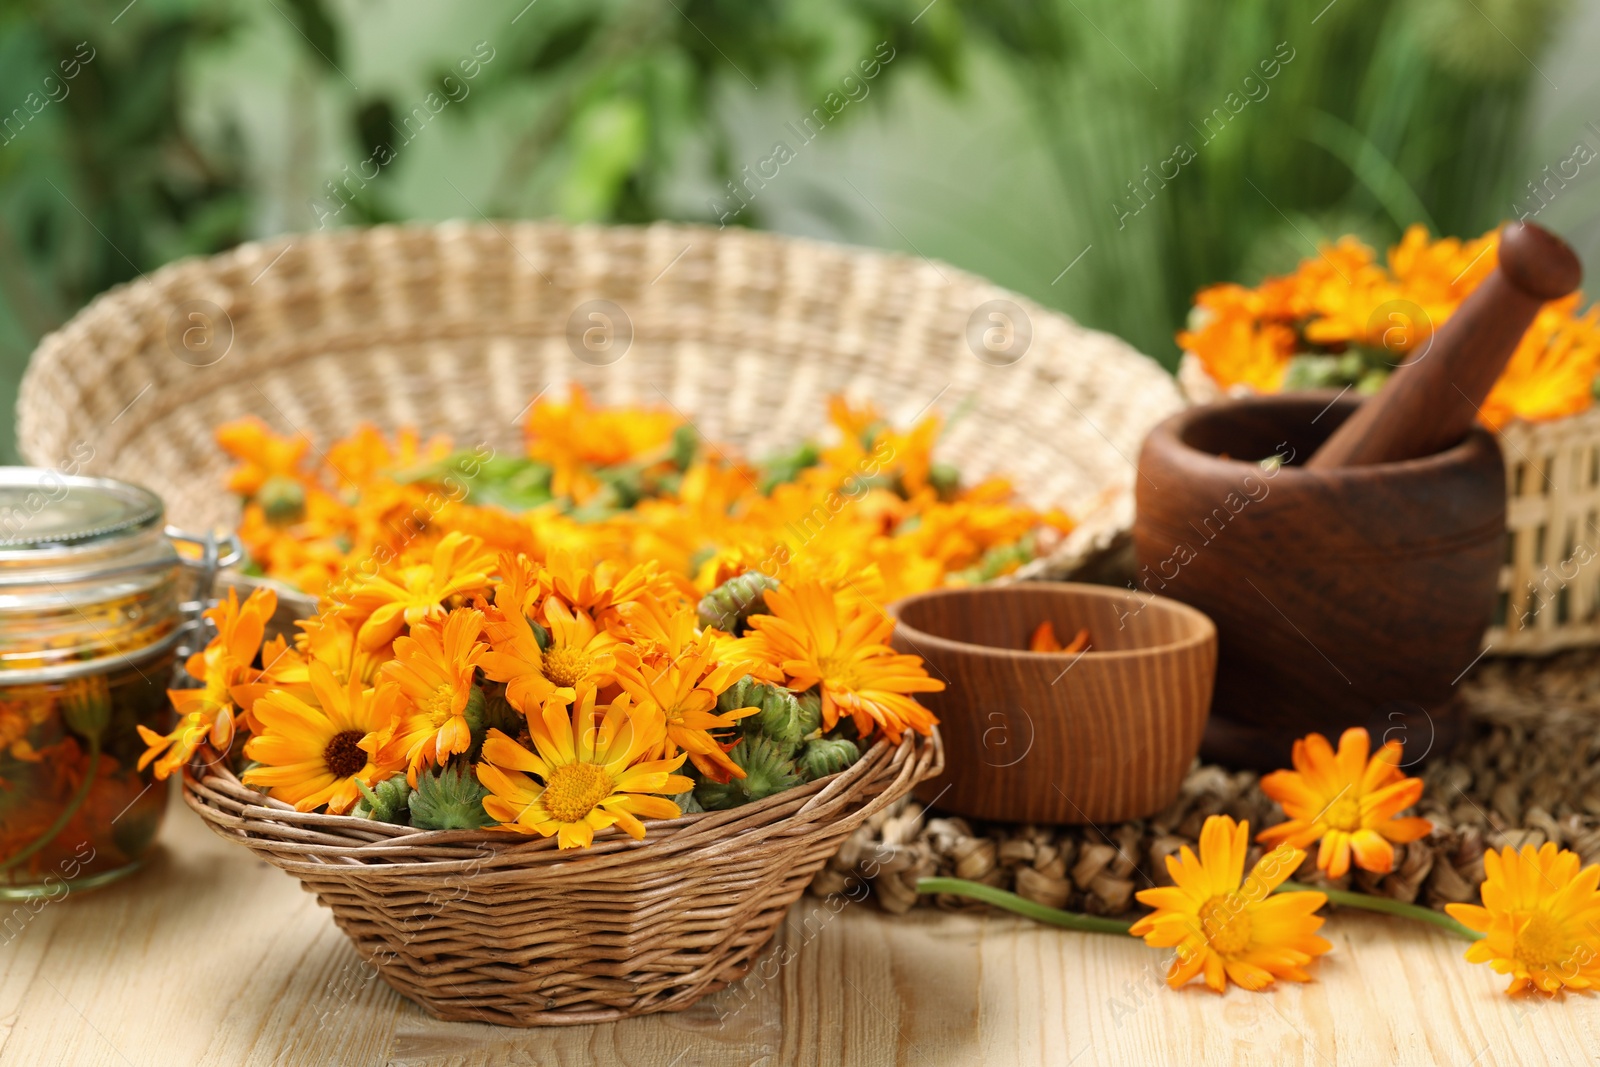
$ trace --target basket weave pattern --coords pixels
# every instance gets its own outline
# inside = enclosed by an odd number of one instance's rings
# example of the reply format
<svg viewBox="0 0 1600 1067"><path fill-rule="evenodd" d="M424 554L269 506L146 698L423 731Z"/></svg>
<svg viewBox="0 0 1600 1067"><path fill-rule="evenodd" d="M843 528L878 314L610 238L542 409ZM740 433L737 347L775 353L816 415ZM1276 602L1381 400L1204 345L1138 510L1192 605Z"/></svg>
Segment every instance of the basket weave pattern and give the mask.
<svg viewBox="0 0 1600 1067"><path fill-rule="evenodd" d="M613 828L598 835L592 849L561 852L553 839L526 839L502 831L422 831L346 816L300 813L241 784L228 770L198 762L184 775L184 799L212 828L301 880L390 985L440 1018L522 1026L589 1023L682 1008L742 977L818 870L868 817L906 794L916 782L943 770L942 748L937 733L928 739L908 735L897 748L882 740L846 771L740 808L649 824L648 838L637 843Z"/></svg>
<svg viewBox="0 0 1600 1067"><path fill-rule="evenodd" d="M20 392L19 443L30 464L51 467L94 448L85 471L144 483L165 498L171 521L197 530L233 524L237 506L219 491L229 462L211 440L218 423L257 413L281 432L302 431L319 445L364 423L453 434L458 444L518 450L521 417L533 397L581 382L599 402L672 405L706 437L760 455L816 435L828 395L843 391L871 401L899 425L935 408L953 416L937 452L971 477L1005 473L1037 507L1057 506L1086 521L1081 543L1131 520L1132 457L1149 427L1183 403L1170 375L1125 344L966 273L926 260L759 233L659 224L644 228L571 227L529 222L392 227L276 238L211 258L183 260L103 295L39 345ZM999 366L978 358L969 339L975 314L994 299L1020 307L1032 338L1016 362ZM623 311L634 338L622 357L604 367L577 357L568 333L588 326L583 304L608 299ZM186 330L216 342L199 356L183 347Z"/></svg>

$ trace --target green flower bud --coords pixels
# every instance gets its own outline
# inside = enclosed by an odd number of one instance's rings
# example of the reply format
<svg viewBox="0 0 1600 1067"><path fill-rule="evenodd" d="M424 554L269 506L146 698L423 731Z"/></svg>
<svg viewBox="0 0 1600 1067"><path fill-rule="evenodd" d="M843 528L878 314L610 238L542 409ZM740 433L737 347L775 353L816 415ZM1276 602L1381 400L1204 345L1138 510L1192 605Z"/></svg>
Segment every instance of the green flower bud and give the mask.
<svg viewBox="0 0 1600 1067"><path fill-rule="evenodd" d="M680 471L686 471L693 461L699 446L699 436L691 425L685 424L675 429L670 446L670 458L673 465Z"/></svg>
<svg viewBox="0 0 1600 1067"><path fill-rule="evenodd" d="M430 830L477 829L492 825L495 821L483 810L482 799L489 793L478 781L471 768L463 764L456 764L418 777L417 786L408 799L412 826Z"/></svg>
<svg viewBox="0 0 1600 1067"><path fill-rule="evenodd" d="M256 494L255 500L261 505L268 521L276 525L288 525L299 521L304 517L306 502L305 488L298 481L284 476L274 476L265 480Z"/></svg>
<svg viewBox="0 0 1600 1067"><path fill-rule="evenodd" d="M746 677L733 685L718 698L718 711L725 712L756 706L760 711L739 721L740 731L747 736L765 736L778 743L791 746L799 743L816 728L820 718L820 700L809 711L790 690Z"/></svg>
<svg viewBox="0 0 1600 1067"><path fill-rule="evenodd" d="M948 502L955 499L960 486L960 472L954 465L940 461L936 461L931 464L927 475L929 484L934 488L940 501Z"/></svg>
<svg viewBox="0 0 1600 1067"><path fill-rule="evenodd" d="M698 606L699 621L702 627L712 627L732 634L752 614L766 613L764 595L766 591L777 587L778 583L773 579L757 571L748 571L723 583L702 598Z"/></svg>
<svg viewBox="0 0 1600 1067"><path fill-rule="evenodd" d="M408 802L412 792L404 774L399 774L369 786L359 779L354 780L362 795L352 810L353 816L405 826L409 820L409 809Z"/></svg>
<svg viewBox="0 0 1600 1067"><path fill-rule="evenodd" d="M801 780L789 758L790 747L775 743L769 738L747 736L739 741L729 754L732 761L746 773L746 778L733 780L725 784L709 781L700 783L695 790L695 797L706 810L728 809L771 796L800 784Z"/></svg>
<svg viewBox="0 0 1600 1067"><path fill-rule="evenodd" d="M805 781L812 781L842 771L860 759L860 750L854 742L845 738L818 738L805 744L795 762L796 767Z"/></svg>

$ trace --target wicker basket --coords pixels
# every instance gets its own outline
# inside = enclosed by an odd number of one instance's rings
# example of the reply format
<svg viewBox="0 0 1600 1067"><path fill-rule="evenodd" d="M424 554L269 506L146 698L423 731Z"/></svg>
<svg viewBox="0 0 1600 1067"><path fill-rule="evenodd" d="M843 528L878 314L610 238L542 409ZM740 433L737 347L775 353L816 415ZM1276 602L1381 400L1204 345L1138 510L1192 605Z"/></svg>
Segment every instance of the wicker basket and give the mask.
<svg viewBox="0 0 1600 1067"><path fill-rule="evenodd" d="M1600 646L1600 406L1582 414L1545 423L1512 422L1499 433L1506 468L1508 545L1499 580L1500 597L1494 624L1484 636L1485 652L1496 655L1539 655L1573 647ZM1178 376L1186 397L1196 403L1211 402L1223 394L1192 354L1185 354Z"/></svg>
<svg viewBox="0 0 1600 1067"><path fill-rule="evenodd" d="M1033 504L1062 507L1081 521L1057 565L1102 544L1131 520L1132 458L1150 425L1183 404L1172 377L1124 343L960 271L931 261L746 231L663 225L644 228L570 228L541 222L373 228L273 239L211 258L180 261L102 296L39 345L21 388L18 417L21 452L35 466L53 466L90 456L82 469L141 482L165 497L172 520L193 530L232 526L237 505L219 490L228 462L211 441L216 424L253 412L283 431L302 431L319 444L368 420L387 430L407 425L504 450L520 447L519 419L533 397L580 381L602 402L672 404L707 437L758 455L814 434L828 394L842 391L875 402L889 418L905 423L934 406L953 416L938 451L968 474L1008 473ZM580 345L598 301L608 301L614 344L598 354ZM1001 352L983 346L997 308L1014 328Z"/></svg>
<svg viewBox="0 0 1600 1067"><path fill-rule="evenodd" d="M526 839L501 831L420 831L347 816L302 814L247 787L227 770L198 761L185 772L184 799L218 833L239 842L302 881L389 984L442 1019L525 1026L590 1023L682 1008L742 977L815 874L864 820L943 768L938 733L928 739L907 736L897 748L882 740L848 770L743 807L653 823L642 843L609 828L580 854L558 852L553 839Z"/></svg>

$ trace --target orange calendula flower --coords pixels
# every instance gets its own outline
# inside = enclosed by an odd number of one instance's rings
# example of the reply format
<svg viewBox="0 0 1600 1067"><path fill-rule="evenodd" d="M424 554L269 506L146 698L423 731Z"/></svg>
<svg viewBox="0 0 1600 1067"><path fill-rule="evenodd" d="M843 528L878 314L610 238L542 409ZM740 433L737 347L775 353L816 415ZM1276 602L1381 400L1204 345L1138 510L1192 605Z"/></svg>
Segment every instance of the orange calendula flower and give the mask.
<svg viewBox="0 0 1600 1067"><path fill-rule="evenodd" d="M261 765L244 771L243 784L265 786L270 795L307 812L325 804L330 813L343 814L359 799L358 781L370 785L392 775L404 764L398 760L384 765L374 760L376 716L373 704L373 691L365 688L357 676L342 685L328 666L314 660L308 668L308 683L314 698L309 702L282 690L273 690L257 700L252 711L263 729L245 744L245 756Z"/></svg>
<svg viewBox="0 0 1600 1067"><path fill-rule="evenodd" d="M471 715L481 715L482 696L473 684L476 664L488 646L478 641L484 623L483 613L469 608L450 612L443 625L425 621L394 641L395 659L381 667L376 709L381 736L376 758L379 763L404 762L412 786L421 767L442 762L471 746Z"/></svg>
<svg viewBox="0 0 1600 1067"><path fill-rule="evenodd" d="M1262 857L1246 878L1243 871L1249 846L1248 822L1237 824L1225 814L1208 817L1201 831L1198 859L1186 844L1177 856L1166 856L1167 868L1176 885L1140 891L1136 898L1156 910L1135 923L1130 931L1153 947L1174 948L1177 953L1165 979L1174 990L1202 973L1207 987L1223 993L1229 980L1249 990L1261 990L1277 979L1307 982L1306 965L1333 946L1315 933L1325 921L1314 913L1326 903L1326 895L1316 892L1273 893L1303 861L1304 852L1283 846Z"/></svg>
<svg viewBox="0 0 1600 1067"><path fill-rule="evenodd" d="M1509 994L1532 987L1550 995L1564 988L1591 989L1600 981L1600 864L1581 869L1579 856L1548 841L1536 851L1530 844L1517 851L1509 847L1484 852L1485 880L1481 888L1483 906L1453 903L1445 905L1448 913L1468 928L1485 935L1466 951L1466 960L1489 964L1498 973L1512 975Z"/></svg>
<svg viewBox="0 0 1600 1067"><path fill-rule="evenodd" d="M938 719L909 694L942 691L945 683L928 677L920 657L895 653L886 643L895 623L873 606L841 599L822 582L808 581L767 591L764 599L770 614L752 616L748 622L756 632L745 647L759 658L765 658L787 676L787 687L799 693L821 683L823 726L832 730L841 713L850 715L863 739L880 727L892 743L898 744L905 728L927 735Z"/></svg>
<svg viewBox="0 0 1600 1067"><path fill-rule="evenodd" d="M494 604L487 614L485 623L490 646L480 658L479 665L488 679L507 684L507 699L518 709L539 708L559 687L545 675L544 653L526 612L537 608L536 566L525 557L506 555L500 561L502 578L495 591ZM575 698L575 691L568 689L561 696L567 702Z"/></svg>
<svg viewBox="0 0 1600 1067"><path fill-rule="evenodd" d="M601 487L593 469L624 463L652 452L665 449L682 420L672 412L639 408L625 411L591 407L586 390L574 386L565 402L549 401L534 404L525 424L528 454L552 465L552 492L583 504Z"/></svg>
<svg viewBox="0 0 1600 1067"><path fill-rule="evenodd" d="M261 418L250 416L220 426L215 433L217 441L226 452L243 462L229 476L227 485L230 491L248 497L256 495L267 481L274 478L285 478L303 482L306 478L301 466L310 442L301 436L277 436Z"/></svg>
<svg viewBox="0 0 1600 1067"><path fill-rule="evenodd" d="M677 804L662 794L676 795L692 788L692 780L673 773L683 764L686 753L671 759L651 759L665 734L665 721L658 708L633 706L625 693L603 709L596 709L594 691L589 690L569 709L557 698L546 703L541 714L529 716L529 731L536 751L531 752L498 730L490 730L476 774L492 795L483 798L483 809L507 831L557 836L560 849L590 846L595 832L616 824L637 840L647 833L641 818L672 819L682 814Z"/></svg>
<svg viewBox="0 0 1600 1067"><path fill-rule="evenodd" d="M220 751L226 751L233 739L237 705L231 690L235 684L251 679L251 665L261 647L267 622L277 609L276 592L264 587L253 591L241 606L235 589L230 586L228 598L203 614L216 625L217 633L204 649L191 655L185 665L190 676L204 681L204 688L167 691L180 718L174 730L163 737L141 724L136 727L148 748L137 764L141 771L154 760L156 777L164 779L188 761L200 744L207 739Z"/></svg>
<svg viewBox="0 0 1600 1067"><path fill-rule="evenodd" d="M481 540L456 531L445 535L435 547L429 562L402 566L361 582L351 595L345 611L363 618L358 635L361 648L369 650L383 647L405 626L414 626L426 619L438 619L446 613L446 599L488 589L495 556L483 551Z"/></svg>
<svg viewBox="0 0 1600 1067"><path fill-rule="evenodd" d="M617 681L639 704L652 704L661 710L667 721L662 753L670 758L681 748L689 753L689 758L702 773L722 782L747 776L727 754L713 732L734 727L739 719L760 711L755 706L716 713L717 698L745 673L734 664L715 665L716 649L710 634L701 636L692 650L686 650L670 661L620 670Z"/></svg>
<svg viewBox="0 0 1600 1067"><path fill-rule="evenodd" d="M1363 727L1344 731L1336 755L1324 736L1314 733L1294 743L1292 758L1295 771L1277 771L1261 779L1262 791L1281 804L1289 820L1260 832L1257 840L1265 844L1285 843L1301 849L1321 840L1317 866L1334 879L1347 873L1352 855L1360 868L1380 874L1392 870L1394 854L1391 843L1415 841L1431 832L1431 822L1420 817L1396 818L1398 813L1421 799L1422 779L1405 777L1398 766L1403 751L1397 742L1388 742L1369 760L1369 735Z"/></svg>

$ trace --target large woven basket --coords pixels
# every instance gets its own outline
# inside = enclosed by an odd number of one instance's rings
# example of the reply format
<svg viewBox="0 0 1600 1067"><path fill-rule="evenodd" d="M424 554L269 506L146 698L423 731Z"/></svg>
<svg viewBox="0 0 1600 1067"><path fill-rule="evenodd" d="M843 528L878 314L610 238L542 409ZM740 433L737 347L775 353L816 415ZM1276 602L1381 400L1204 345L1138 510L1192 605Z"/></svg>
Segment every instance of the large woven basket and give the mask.
<svg viewBox="0 0 1600 1067"><path fill-rule="evenodd" d="M1483 637L1486 655L1540 655L1567 648L1600 645L1600 406L1579 415L1543 423L1511 422L1499 432L1507 479L1507 552L1499 577L1499 600L1493 625ZM1186 397L1197 404L1217 400L1223 393L1192 354L1185 354L1178 376Z"/></svg>
<svg viewBox="0 0 1600 1067"><path fill-rule="evenodd" d="M867 818L943 768L938 734L928 740L909 735L896 747L882 740L848 770L743 807L652 823L642 843L610 828L580 853L557 851L554 839L524 839L503 831L419 831L348 816L304 814L241 784L229 771L198 759L185 773L185 800L212 828L300 879L390 985L440 1018L524 1026L589 1023L682 1008L742 977L813 876Z"/></svg>
<svg viewBox="0 0 1600 1067"><path fill-rule="evenodd" d="M712 441L731 443L755 456L815 435L828 394L848 391L902 423L935 408L953 417L937 451L969 474L1008 473L1031 503L1062 507L1083 522L1062 553L1070 561L1131 521L1131 461L1147 429L1183 403L1170 374L1126 345L973 276L931 261L746 231L665 225L614 229L509 222L373 228L277 238L211 258L183 260L103 295L40 344L21 387L18 418L21 453L35 466L77 461L85 471L144 483L166 499L171 520L193 530L232 525L237 505L219 490L228 462L211 440L217 424L250 413L321 444L363 422L452 434L459 443L518 449L520 419L533 397L580 382L600 401L672 405ZM598 323L607 346L597 353L581 343Z"/></svg>

